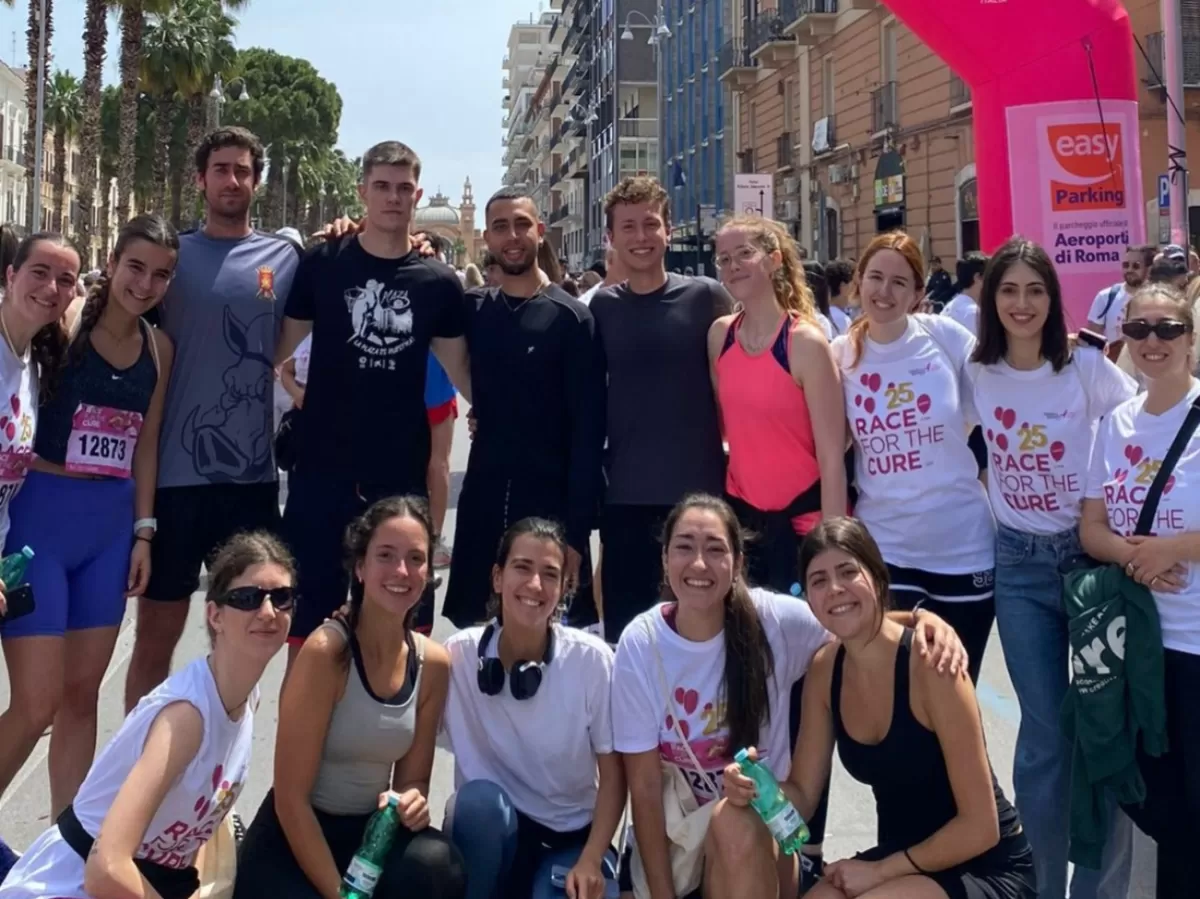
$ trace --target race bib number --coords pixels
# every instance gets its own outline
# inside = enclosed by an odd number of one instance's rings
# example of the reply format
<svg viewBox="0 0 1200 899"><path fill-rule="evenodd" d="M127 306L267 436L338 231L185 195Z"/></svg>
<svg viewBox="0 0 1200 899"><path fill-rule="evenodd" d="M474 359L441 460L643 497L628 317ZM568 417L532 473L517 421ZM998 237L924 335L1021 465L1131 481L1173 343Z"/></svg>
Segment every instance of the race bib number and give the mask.
<svg viewBox="0 0 1200 899"><path fill-rule="evenodd" d="M74 415L65 463L66 469L71 472L122 478L130 478L133 457L143 420L141 413L85 404L81 404Z"/></svg>
<svg viewBox="0 0 1200 899"><path fill-rule="evenodd" d="M23 452L12 448L0 452L0 510L5 509L20 488L24 481L32 459L32 451L26 447Z"/></svg>

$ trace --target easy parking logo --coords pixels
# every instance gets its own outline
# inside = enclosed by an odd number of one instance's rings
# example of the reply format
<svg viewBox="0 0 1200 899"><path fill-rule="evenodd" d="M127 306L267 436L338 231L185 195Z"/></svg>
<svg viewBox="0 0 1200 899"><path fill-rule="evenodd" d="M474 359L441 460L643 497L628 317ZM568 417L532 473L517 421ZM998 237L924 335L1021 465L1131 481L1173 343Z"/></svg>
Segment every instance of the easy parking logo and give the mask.
<svg viewBox="0 0 1200 899"><path fill-rule="evenodd" d="M1126 202L1124 151L1124 137L1119 123L1082 122L1048 126L1046 134L1055 169L1050 180L1051 202L1053 211L1065 212L1124 209Z"/></svg>

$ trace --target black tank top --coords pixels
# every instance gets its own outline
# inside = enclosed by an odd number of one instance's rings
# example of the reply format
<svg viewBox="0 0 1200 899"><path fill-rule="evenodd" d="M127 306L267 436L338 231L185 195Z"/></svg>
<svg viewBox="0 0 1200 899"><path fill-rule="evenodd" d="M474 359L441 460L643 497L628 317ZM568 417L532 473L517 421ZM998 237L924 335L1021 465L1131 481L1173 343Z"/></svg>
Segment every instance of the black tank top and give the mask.
<svg viewBox="0 0 1200 899"><path fill-rule="evenodd" d="M158 373L151 347L152 329L142 321L143 346L141 353L134 364L124 369L118 369L101 356L92 344L88 334L86 345L77 359L71 355L54 394L40 407L34 443L34 453L51 464L64 465L75 414L81 404L118 409L145 415L158 380Z"/></svg>
<svg viewBox="0 0 1200 899"><path fill-rule="evenodd" d="M873 745L859 743L848 735L843 724L841 709L841 692L845 647L839 647L835 660L831 688L831 706L836 742L841 760L847 772L859 782L871 786L875 797L878 825L878 841L881 846L905 848L925 840L955 817L957 810L941 747L936 734L918 721L911 710L909 669L913 631L906 628L897 651L894 680L892 722L881 743ZM993 774L992 778L1001 839L1018 834L1021 829L1018 813L1004 795Z"/></svg>

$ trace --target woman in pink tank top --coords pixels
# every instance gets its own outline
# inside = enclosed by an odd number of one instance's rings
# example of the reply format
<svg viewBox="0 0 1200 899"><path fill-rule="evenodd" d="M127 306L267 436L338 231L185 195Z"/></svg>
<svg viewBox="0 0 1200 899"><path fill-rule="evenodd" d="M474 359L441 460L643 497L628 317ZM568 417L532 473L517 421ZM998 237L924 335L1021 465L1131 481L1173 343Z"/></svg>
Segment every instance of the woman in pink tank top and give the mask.
<svg viewBox="0 0 1200 899"><path fill-rule="evenodd" d="M813 300L795 244L781 224L755 216L738 216L722 227L716 238L716 260L721 282L738 303L738 311L713 323L708 342L710 366L729 452L726 491L743 524L757 533L759 538L746 556L751 582L787 593L796 581L796 555L799 539L823 518L846 514L848 502L845 462L847 435L839 375L827 341L818 324Z"/></svg>

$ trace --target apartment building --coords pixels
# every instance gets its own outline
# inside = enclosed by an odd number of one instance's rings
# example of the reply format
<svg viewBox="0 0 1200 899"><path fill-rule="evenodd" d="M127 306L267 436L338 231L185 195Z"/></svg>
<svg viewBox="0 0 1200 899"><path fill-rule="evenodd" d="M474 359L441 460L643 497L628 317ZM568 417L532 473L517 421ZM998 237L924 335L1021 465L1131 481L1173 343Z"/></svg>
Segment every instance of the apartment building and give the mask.
<svg viewBox="0 0 1200 899"><path fill-rule="evenodd" d="M674 216L673 238L683 246L693 243L701 210L719 213L725 205L732 143L726 139L726 91L719 78L720 51L724 41L725 4L717 3L698 3L693 0L663 0L662 17L670 32L661 39L663 96L662 169L659 178L670 191Z"/></svg>
<svg viewBox="0 0 1200 899"><path fill-rule="evenodd" d="M529 114L536 94L554 54L550 36L560 14L552 10L516 23L510 29L507 52L502 61L502 87L506 91L501 105L505 113L502 124L505 130L501 140L503 151L502 161L505 168L503 183L507 186L527 183L531 168L533 144L532 129L535 123Z"/></svg>
<svg viewBox="0 0 1200 899"><path fill-rule="evenodd" d="M721 52L721 77L731 92L736 171L774 178L775 217L788 224L801 244L819 258L856 257L877 233L901 226L918 238L927 255L953 259L980 246L971 97L965 84L877 0L727 0L731 35ZM1166 101L1144 61L1141 103L1143 176L1151 239L1157 238L1157 179L1166 169ZM1189 142L1200 147L1200 127L1193 122L1200 111L1200 0L1182 0ZM1158 0L1130 0L1126 3L1135 35L1161 74L1161 13ZM1200 189L1190 195L1192 234L1200 233Z"/></svg>
<svg viewBox="0 0 1200 899"><path fill-rule="evenodd" d="M0 62L0 214L4 223L24 223L26 211L26 162L24 154L24 143L27 124L27 110L24 69L14 69Z"/></svg>

